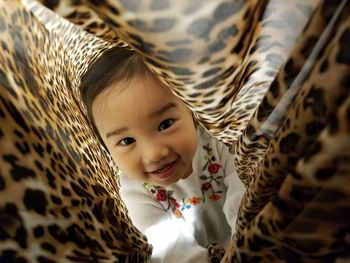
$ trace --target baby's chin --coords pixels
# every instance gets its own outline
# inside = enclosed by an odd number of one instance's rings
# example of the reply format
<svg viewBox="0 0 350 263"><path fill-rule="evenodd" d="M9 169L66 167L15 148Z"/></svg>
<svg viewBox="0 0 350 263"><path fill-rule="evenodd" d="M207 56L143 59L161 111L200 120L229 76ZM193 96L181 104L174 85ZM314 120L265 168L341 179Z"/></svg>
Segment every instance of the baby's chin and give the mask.
<svg viewBox="0 0 350 263"><path fill-rule="evenodd" d="M163 186L161 187L166 187L174 184L182 180L186 180L192 173L186 173L183 177L173 181L169 182L161 182L153 181L149 182L149 184L154 185Z"/></svg>

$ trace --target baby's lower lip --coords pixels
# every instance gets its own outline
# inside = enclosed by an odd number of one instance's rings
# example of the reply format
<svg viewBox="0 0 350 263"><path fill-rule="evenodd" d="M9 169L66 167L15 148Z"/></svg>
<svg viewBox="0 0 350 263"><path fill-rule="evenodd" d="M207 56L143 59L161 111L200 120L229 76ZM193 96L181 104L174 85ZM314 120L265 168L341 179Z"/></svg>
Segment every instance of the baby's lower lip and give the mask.
<svg viewBox="0 0 350 263"><path fill-rule="evenodd" d="M176 166L176 161L175 161L171 163L170 163L161 169L151 172L152 176L154 176L158 178L163 179L168 177L172 175L175 170Z"/></svg>

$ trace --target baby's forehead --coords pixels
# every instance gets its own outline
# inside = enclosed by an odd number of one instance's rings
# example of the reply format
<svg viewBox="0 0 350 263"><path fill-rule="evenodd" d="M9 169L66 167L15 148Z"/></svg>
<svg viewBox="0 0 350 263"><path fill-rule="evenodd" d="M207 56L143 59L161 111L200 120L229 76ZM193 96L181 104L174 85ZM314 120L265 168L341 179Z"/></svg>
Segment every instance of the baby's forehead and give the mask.
<svg viewBox="0 0 350 263"><path fill-rule="evenodd" d="M123 79L119 81L114 82L108 87L109 95L113 94L117 96L121 93L126 93L131 96L136 93L139 94L159 94L159 96L164 96L169 97L176 96L172 92L169 87L168 87L157 78L152 75L154 74L137 74L127 79Z"/></svg>
<svg viewBox="0 0 350 263"><path fill-rule="evenodd" d="M92 106L97 110L99 108L105 110L112 107L117 109L119 105L124 106L119 110L125 110L130 107L134 110L144 110L144 108L151 109L163 106L170 103L177 104L181 102L166 86L152 77L142 76L136 76L132 78L115 83L96 96ZM153 107L149 106L153 104Z"/></svg>

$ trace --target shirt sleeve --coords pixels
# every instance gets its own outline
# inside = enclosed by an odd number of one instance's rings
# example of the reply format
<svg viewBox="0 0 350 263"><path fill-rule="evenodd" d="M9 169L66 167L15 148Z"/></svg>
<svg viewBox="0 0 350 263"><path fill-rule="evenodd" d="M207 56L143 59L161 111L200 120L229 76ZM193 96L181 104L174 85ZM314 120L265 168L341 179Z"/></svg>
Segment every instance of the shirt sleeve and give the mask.
<svg viewBox="0 0 350 263"><path fill-rule="evenodd" d="M239 178L234 164L234 155L229 152L229 148L223 143L218 141L217 144L222 166L223 167L225 176L224 181L225 186L227 187L226 198L223 208L224 213L226 217L227 221L231 228L231 237L235 233L236 221L240 204L242 197L246 190L243 184Z"/></svg>
<svg viewBox="0 0 350 263"><path fill-rule="evenodd" d="M198 245L194 237L188 229L186 224L181 218L177 219L171 216L171 214L158 202L154 198L142 184L124 176L121 176L121 196L127 207L132 222L141 232L145 234L149 242L153 247L153 251L151 259L151 263L167 262L165 263L182 262L187 263L208 262L208 254L207 249Z"/></svg>

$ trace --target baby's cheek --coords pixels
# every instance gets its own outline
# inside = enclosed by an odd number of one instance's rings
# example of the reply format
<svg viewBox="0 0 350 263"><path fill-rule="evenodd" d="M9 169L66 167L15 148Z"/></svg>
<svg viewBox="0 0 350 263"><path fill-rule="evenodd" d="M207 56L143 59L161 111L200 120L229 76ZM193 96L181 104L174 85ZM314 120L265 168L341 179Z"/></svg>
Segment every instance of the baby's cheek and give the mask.
<svg viewBox="0 0 350 263"><path fill-rule="evenodd" d="M196 133L190 134L192 133L187 133L187 138L185 142L184 140L183 146L184 150L188 156L188 158L190 158L192 159L196 151L198 142L197 138L197 134Z"/></svg>
<svg viewBox="0 0 350 263"><path fill-rule="evenodd" d="M125 170L127 170L125 166L125 161L124 163L123 156L122 158L119 154L119 157L117 154L113 154L113 152L111 155L113 160L119 169L124 173L128 172Z"/></svg>

